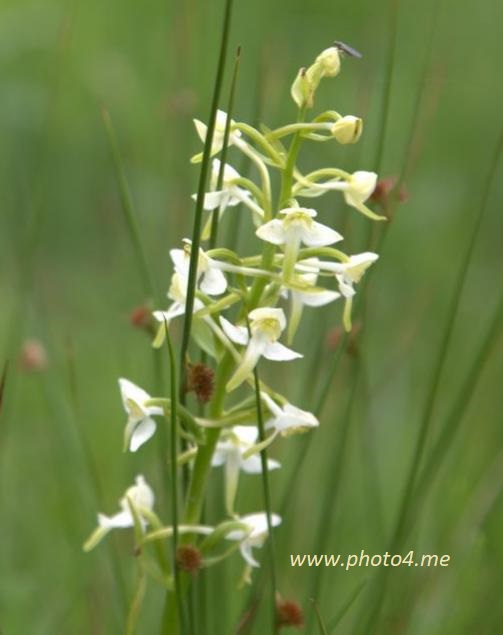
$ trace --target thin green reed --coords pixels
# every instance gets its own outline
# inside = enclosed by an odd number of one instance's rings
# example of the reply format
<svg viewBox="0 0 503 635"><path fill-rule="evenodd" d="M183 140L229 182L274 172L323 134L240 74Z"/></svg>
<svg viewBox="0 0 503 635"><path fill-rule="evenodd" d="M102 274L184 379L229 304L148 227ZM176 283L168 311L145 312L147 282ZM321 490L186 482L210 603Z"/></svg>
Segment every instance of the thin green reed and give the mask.
<svg viewBox="0 0 503 635"><path fill-rule="evenodd" d="M132 197L123 166L122 158L118 146L116 137L109 112L104 107L101 112L116 173L124 216L137 260L145 292L150 299L157 299L156 287L154 281L146 255L147 251L144 246L142 237L138 226L137 217Z"/></svg>
<svg viewBox="0 0 503 635"><path fill-rule="evenodd" d="M344 464L347 460L348 441L353 410L357 405L356 397L361 380L361 368L357 361L350 371L351 376L349 392L344 410L339 420L338 434L335 441L336 445L335 455L330 467L330 478L326 479L326 486L322 496L320 508L322 512L319 518L313 543L321 553L329 543L328 539L332 531L332 526L331 522L338 509ZM313 581L310 588L310 597L318 600L324 572L323 568L314 568ZM307 623L309 633L313 618L313 613Z"/></svg>
<svg viewBox="0 0 503 635"><path fill-rule="evenodd" d="M414 491L414 506L410 514L412 518L417 517L421 503L428 491L432 486L440 468L443 460L452 445L461 425L463 417L468 410L469 405L477 388L484 369L490 357L494 353L495 343L500 335L501 322L503 315L503 301L500 299L476 352L456 395L446 417L444 426L428 457L424 466L418 477L418 481Z"/></svg>
<svg viewBox="0 0 503 635"><path fill-rule="evenodd" d="M172 549L172 560L174 584L174 594L181 627L182 634L186 632L186 616L185 605L182 594L180 579L180 573L177 558L177 553L179 544L178 519L179 519L178 502L179 497L177 471L178 467L177 463L178 443L177 427L178 423L178 396L179 390L177 384L177 373L174 349L167 322L165 322L165 330L169 361L170 379L170 399L171 399L169 416L170 428L171 497L172 521L173 526ZM170 632L169 621L164 627L162 632ZM165 619L169 619L168 615Z"/></svg>
<svg viewBox="0 0 503 635"><path fill-rule="evenodd" d="M189 345L193 315L201 234L203 210L206 186L211 158L211 151L219 102L223 84L226 62L233 4L233 0L226 0L220 50L212 101L205 140L196 201L193 229L185 309L179 368L179 380L180 398L183 403L185 396L186 368L186 361Z"/></svg>
<svg viewBox="0 0 503 635"><path fill-rule="evenodd" d="M396 60L396 53L398 29L398 22L400 6L400 0L389 0L388 8L389 30L387 39L388 43L387 58L384 74L384 87L380 109L378 131L378 138L376 148L374 163L375 170L378 174L382 168L388 124L390 105L392 90L392 83Z"/></svg>

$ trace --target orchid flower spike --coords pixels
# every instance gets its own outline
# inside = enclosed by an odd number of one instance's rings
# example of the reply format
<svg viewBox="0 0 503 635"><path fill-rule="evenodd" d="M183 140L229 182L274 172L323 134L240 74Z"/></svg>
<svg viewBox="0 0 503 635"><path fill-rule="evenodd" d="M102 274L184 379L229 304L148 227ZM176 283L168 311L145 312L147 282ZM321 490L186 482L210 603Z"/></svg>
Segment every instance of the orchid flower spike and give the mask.
<svg viewBox="0 0 503 635"><path fill-rule="evenodd" d="M342 240L342 236L334 230L312 219L318 214L314 209L298 207L293 207L280 210L281 219L276 218L258 228L256 233L259 238L276 245L284 245L285 253L283 267L284 276L287 281L293 272L301 244L313 247L326 246Z"/></svg>
<svg viewBox="0 0 503 635"><path fill-rule="evenodd" d="M212 141L211 156L213 156L222 150L224 139L227 120L227 113L219 109L216 114L215 127ZM206 141L207 125L197 119L194 119L194 124L198 135L203 143ZM235 128L235 121L231 120L230 127L230 131L228 145L231 146L241 137L241 132ZM191 158L191 163L200 163L203 157L203 153L199 153Z"/></svg>
<svg viewBox="0 0 503 635"><path fill-rule="evenodd" d="M252 567L258 567L260 566L253 556L252 548L261 548L268 536L268 531L267 514L264 512L246 515L238 519L240 523L247 525L247 529L238 529L230 531L225 538L229 540L241 541L240 550L243 557L247 564ZM271 514L271 525L274 527L281 525L281 517L276 514Z"/></svg>
<svg viewBox="0 0 503 635"><path fill-rule="evenodd" d="M128 417L128 419L124 433L124 451L129 450L132 452L137 452L138 448L151 438L155 432L156 428L156 424L152 416L163 414L163 409L156 406L146 406L147 401L151 399L150 395L145 391L127 379L121 378L119 384L123 405Z"/></svg>
<svg viewBox="0 0 503 635"><path fill-rule="evenodd" d="M274 361L287 361L302 357L302 355L288 348L277 341L286 326L286 318L282 309L265 307L252 310L249 315L251 338L246 327L232 325L229 321L220 316L220 322L223 330L229 339L233 342L247 347L243 360L226 386L228 393L238 387L253 371L261 356Z"/></svg>
<svg viewBox="0 0 503 635"><path fill-rule="evenodd" d="M135 526L135 520L131 508L133 508L135 514L138 519L142 529L144 531L149 521L149 517L152 512L154 504L154 493L142 475L138 475L135 480L135 484L127 489L124 495L119 501L120 511L113 516L109 516L99 513L97 517L98 519L98 527L89 538L84 545L84 551L89 551L95 547L112 529L129 528Z"/></svg>
<svg viewBox="0 0 503 635"><path fill-rule="evenodd" d="M252 211L255 223L259 224L264 215L264 211L253 198L250 192L236 184L236 180L241 178L240 174L230 165L225 164L224 169L223 182L221 190L216 190L218 177L221 167L221 161L215 158L212 165L211 186L211 191L206 193L204 201L204 209L209 211L219 208L219 218L227 208L236 206L242 203ZM211 216L202 232L201 238L206 241L209 237L211 228ZM194 194L192 198L194 199L198 196Z"/></svg>
<svg viewBox="0 0 503 635"><path fill-rule="evenodd" d="M226 485L226 508L229 515L233 515L233 507L237 489L240 470L249 474L262 474L261 460L257 453L245 458L246 452L253 449L258 437L258 430L256 426L235 426L231 429L226 431L217 445L212 461L213 467L224 466ZM280 463L272 459L267 460L268 471L280 468Z"/></svg>
<svg viewBox="0 0 503 635"><path fill-rule="evenodd" d="M261 399L263 400L272 416L266 423L265 428L274 430L283 436L300 433L319 426L319 421L312 413L302 410L288 403L281 407L266 393L261 391Z"/></svg>

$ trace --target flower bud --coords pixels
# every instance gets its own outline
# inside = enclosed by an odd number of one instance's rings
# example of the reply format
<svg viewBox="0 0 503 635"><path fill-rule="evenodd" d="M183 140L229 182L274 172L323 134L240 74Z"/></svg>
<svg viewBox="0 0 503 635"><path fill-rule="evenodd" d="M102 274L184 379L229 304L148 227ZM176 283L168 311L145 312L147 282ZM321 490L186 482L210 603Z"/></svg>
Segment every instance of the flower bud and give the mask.
<svg viewBox="0 0 503 635"><path fill-rule="evenodd" d="M300 108L306 105L310 108L312 105L312 99L313 89L307 75L305 68L301 68L291 87L291 95L296 105Z"/></svg>
<svg viewBox="0 0 503 635"><path fill-rule="evenodd" d="M362 134L363 124L362 119L354 116L349 115L341 118L332 126L331 131L332 134L339 143L344 144L352 144L357 142Z"/></svg>
<svg viewBox="0 0 503 635"><path fill-rule="evenodd" d="M334 77L340 72L340 56L339 49L335 47L330 47L321 52L316 59L315 64L318 64L321 68L323 77Z"/></svg>

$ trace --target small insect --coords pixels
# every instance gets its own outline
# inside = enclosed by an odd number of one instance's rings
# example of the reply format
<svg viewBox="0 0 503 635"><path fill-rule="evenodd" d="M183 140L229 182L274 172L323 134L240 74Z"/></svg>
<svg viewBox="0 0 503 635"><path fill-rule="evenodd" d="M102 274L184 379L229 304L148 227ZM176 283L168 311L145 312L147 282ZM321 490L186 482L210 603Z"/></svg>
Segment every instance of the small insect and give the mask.
<svg viewBox="0 0 503 635"><path fill-rule="evenodd" d="M335 41L334 46L342 53L351 57L360 59L363 57L361 53L343 42L339 41Z"/></svg>

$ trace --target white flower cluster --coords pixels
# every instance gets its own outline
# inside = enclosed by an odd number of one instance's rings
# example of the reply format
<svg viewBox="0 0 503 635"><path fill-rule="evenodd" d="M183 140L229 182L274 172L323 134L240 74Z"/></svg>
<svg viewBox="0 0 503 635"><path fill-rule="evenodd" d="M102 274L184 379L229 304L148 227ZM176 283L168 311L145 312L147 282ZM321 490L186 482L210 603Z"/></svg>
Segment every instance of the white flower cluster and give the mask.
<svg viewBox="0 0 503 635"><path fill-rule="evenodd" d="M250 214L260 253L244 258L228 248L199 248L197 267L192 336L199 348L212 357L216 365L230 355L232 370L225 379L225 391L230 394L247 384L254 388L254 370L262 358L276 362L287 362L301 358L302 354L290 348L305 307L320 307L340 299L344 300L343 320L346 330L351 330L351 308L357 285L366 271L379 257L374 253L347 254L332 246L343 241L343 236L332 227L317 221L318 210L300 204L301 199L314 199L332 191L341 192L345 203L372 220L383 220L366 205L376 186L377 174L367 171L348 172L331 166L304 175L297 165L297 151L304 141L355 143L362 133L362 119L328 110L311 121L305 121L306 112L313 105L316 88L323 78L336 76L340 69L340 50L334 47L322 52L308 69L301 69L292 87L292 96L301 111L297 122L264 133L246 124L228 120L226 112L218 111L211 151L212 158L222 151L227 127L229 148L245 155L257 170L259 184L243 176L229 164L213 158L210 188L204 198L203 207L209 214L201 239L209 240L211 224L227 213ZM265 418L266 438L259 438L256 410L250 407L250 398L234 404L217 419L193 418L203 434L210 428L221 430L210 463L225 470L227 518L242 524L222 536L229 540L239 541L242 555L251 567L259 566L250 549L262 546L268 531L267 515L263 512L238 516L234 508L240 473L259 474L263 471L259 453L277 438L319 426L316 416L289 403L287 399L261 381L260 398ZM125 379L119 379L122 401L128 417L124 437L125 449L134 452L154 435L156 427L153 417L164 414L162 399L154 399L142 389ZM157 310L152 315L160 326L152 345L161 347L170 322L185 313L192 243L185 239L182 248L170 250L173 272L167 296L172 303L164 310ZM151 518L154 496L141 475L120 501L121 511L113 517L98 516L99 538L111 528L133 526L135 513L144 532ZM273 202L271 171L279 172L282 183L279 206ZM199 450L195 438L181 459L190 463ZM196 131L204 143L207 133L206 124L195 120ZM273 470L281 467L277 461L269 459L266 468ZM282 521L278 515L271 515L270 522L274 527ZM207 533L214 529L198 526L193 533ZM283 142L289 135L293 140L288 150ZM197 164L203 156L199 153L191 161ZM287 337L287 345L280 341L284 333Z"/></svg>

